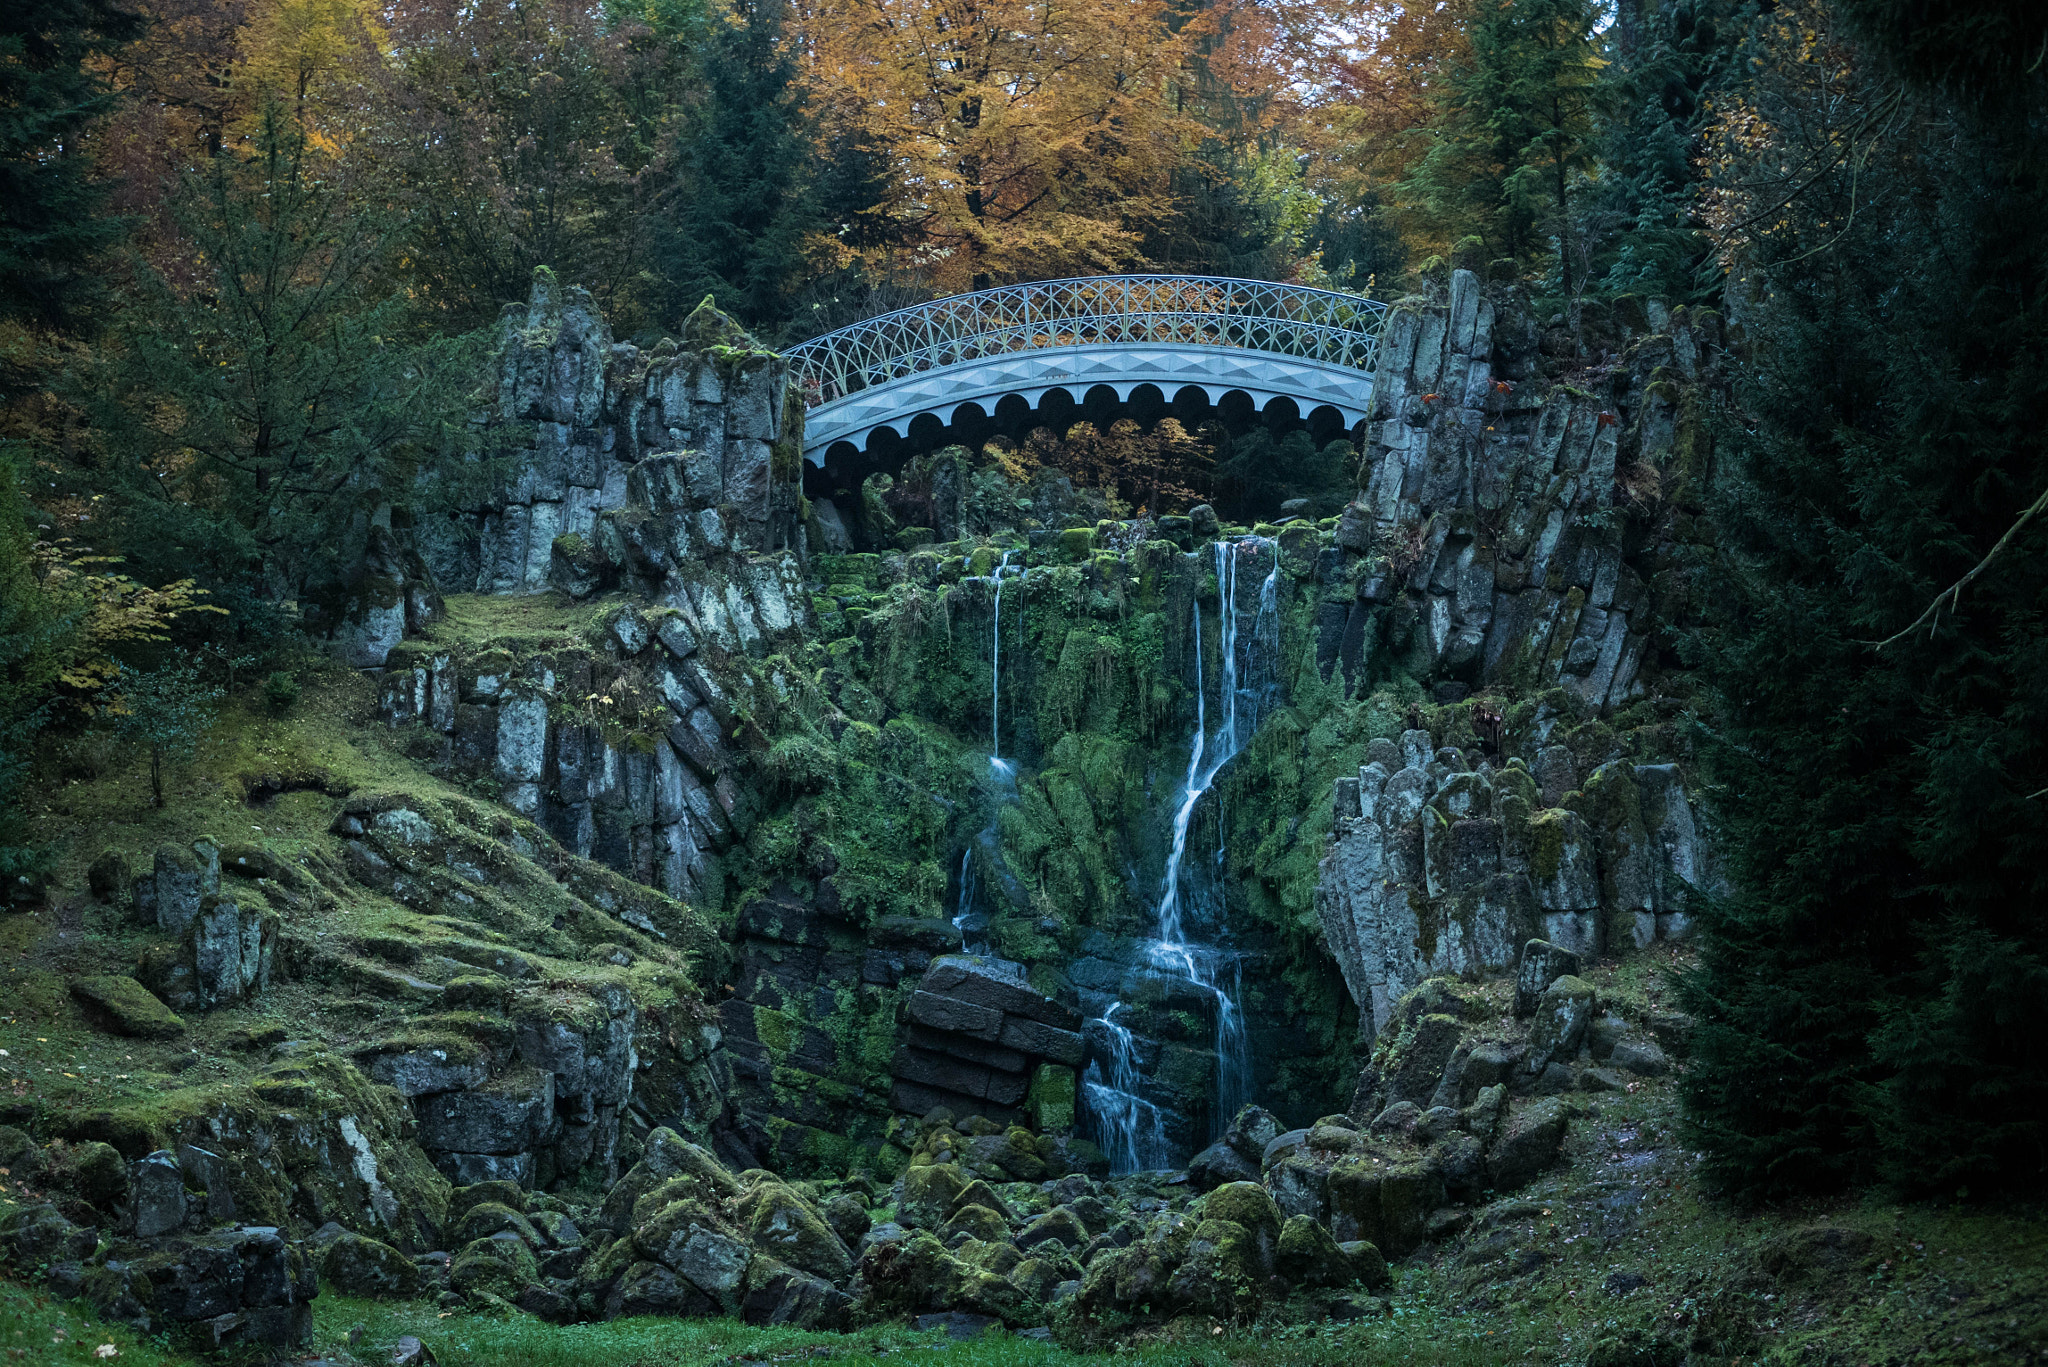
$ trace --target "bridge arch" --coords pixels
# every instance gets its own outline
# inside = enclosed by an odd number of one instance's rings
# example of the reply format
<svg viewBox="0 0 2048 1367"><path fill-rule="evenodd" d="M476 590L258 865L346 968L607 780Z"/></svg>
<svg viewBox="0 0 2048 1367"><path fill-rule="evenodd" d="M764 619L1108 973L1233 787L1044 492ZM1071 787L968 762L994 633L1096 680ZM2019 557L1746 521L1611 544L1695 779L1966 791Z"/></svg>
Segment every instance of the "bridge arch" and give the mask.
<svg viewBox="0 0 2048 1367"><path fill-rule="evenodd" d="M928 444L964 417L970 427L1022 428L1049 406L1078 415L1112 396L1119 407L1157 415L1219 412L1246 403L1254 413L1334 433L1363 421L1371 406L1371 377L1386 306L1356 295L1272 282L1183 275L1118 275L1039 282L953 296L869 319L789 348L784 354L806 407L805 455L814 466L906 442Z"/></svg>

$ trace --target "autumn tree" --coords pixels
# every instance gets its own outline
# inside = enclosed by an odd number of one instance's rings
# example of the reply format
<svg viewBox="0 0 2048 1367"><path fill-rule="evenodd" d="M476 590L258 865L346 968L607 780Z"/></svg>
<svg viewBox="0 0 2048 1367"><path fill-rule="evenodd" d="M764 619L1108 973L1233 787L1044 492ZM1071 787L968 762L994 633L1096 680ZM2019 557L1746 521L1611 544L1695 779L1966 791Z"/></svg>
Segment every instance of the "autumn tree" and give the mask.
<svg viewBox="0 0 2048 1367"><path fill-rule="evenodd" d="M915 228L918 258L942 285L963 289L998 281L1111 271L1137 260L1139 233L1167 210L1166 173L1179 155L1189 125L1161 98L1187 50L1167 0L1097 0L1058 9L1020 0L811 0L801 12L810 82L823 102L850 113L901 168L890 214Z"/></svg>

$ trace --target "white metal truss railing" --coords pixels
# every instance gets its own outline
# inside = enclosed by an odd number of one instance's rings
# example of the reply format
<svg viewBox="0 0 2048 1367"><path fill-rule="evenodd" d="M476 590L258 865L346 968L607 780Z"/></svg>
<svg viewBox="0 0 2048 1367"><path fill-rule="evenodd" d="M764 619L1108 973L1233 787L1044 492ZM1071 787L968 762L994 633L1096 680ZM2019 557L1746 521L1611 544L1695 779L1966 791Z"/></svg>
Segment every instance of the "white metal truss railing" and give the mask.
<svg viewBox="0 0 2048 1367"><path fill-rule="evenodd" d="M1019 284L955 296L887 313L790 347L783 354L809 408L909 376L1018 352L1064 347L1128 344L1133 346L1194 345L1245 349L1371 372L1386 306L1353 294L1257 280L1177 275L1114 275Z"/></svg>

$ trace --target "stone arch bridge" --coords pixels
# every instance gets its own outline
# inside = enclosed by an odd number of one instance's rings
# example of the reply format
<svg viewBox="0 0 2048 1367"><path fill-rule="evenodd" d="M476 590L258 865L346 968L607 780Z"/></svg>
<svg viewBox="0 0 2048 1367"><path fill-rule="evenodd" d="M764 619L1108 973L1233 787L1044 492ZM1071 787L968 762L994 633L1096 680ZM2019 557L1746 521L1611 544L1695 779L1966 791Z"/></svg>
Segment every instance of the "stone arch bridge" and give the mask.
<svg viewBox="0 0 2048 1367"><path fill-rule="evenodd" d="M1263 416L1331 435L1357 426L1368 414L1384 305L1353 294L1272 282L1218 277L1152 274L1087 277L1021 284L957 295L878 316L788 348L784 355L807 408L805 455L814 466L868 464L904 443L935 445L947 430L1023 429L1037 413L1049 421L1125 407L1138 416Z"/></svg>

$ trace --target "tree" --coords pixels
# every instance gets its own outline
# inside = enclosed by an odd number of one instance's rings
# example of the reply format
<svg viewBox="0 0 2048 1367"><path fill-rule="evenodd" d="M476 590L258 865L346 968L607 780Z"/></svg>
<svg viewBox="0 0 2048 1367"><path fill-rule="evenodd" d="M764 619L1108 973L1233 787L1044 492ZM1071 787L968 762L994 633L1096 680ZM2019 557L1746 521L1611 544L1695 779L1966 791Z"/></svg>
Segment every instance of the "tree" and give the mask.
<svg viewBox="0 0 2048 1367"><path fill-rule="evenodd" d="M402 226L376 211L348 203L335 186L319 178L303 132L273 103L249 159L225 152L204 176L192 177L177 208L183 235L193 246L200 285L184 291L152 273L144 300L125 319L99 391L99 413L133 553L142 556L150 542L196 547L216 542L214 573L230 578L253 567L286 597L349 553L381 504L408 505L423 494L415 468L450 453L479 350L471 337L410 341L403 335L404 298L379 288ZM463 481L443 478L432 487L457 497Z"/></svg>
<svg viewBox="0 0 2048 1367"><path fill-rule="evenodd" d="M85 128L109 106L111 96L101 78L85 65L89 55L132 38L141 27L140 17L108 0L51 0L7 7L0 17L0 316L54 328L68 327L97 285L87 263L120 237L124 225L103 213L104 189L93 182L80 146Z"/></svg>
<svg viewBox="0 0 2048 1367"><path fill-rule="evenodd" d="M709 94L675 152L672 184L657 214L652 262L666 281L664 315L678 321L708 293L750 328L777 332L789 319L793 294L803 277L808 239L822 225L806 182L813 157L804 94L796 85L798 67L784 44L785 0L738 0L732 22L720 26L706 42L701 61Z"/></svg>
<svg viewBox="0 0 2048 1367"><path fill-rule="evenodd" d="M853 116L899 167L891 215L916 231L912 261L950 289L1116 269L1136 261L1139 232L1166 212L1165 180L1191 127L1161 96L1180 68L1189 40L1167 0L1093 0L1056 10L1028 0L812 0L799 12L810 84L824 104Z"/></svg>
<svg viewBox="0 0 2048 1367"><path fill-rule="evenodd" d="M1690 646L1712 693L1701 744L1736 891L1700 916L1700 963L1684 984L1700 1026L1684 1086L1687 1124L1714 1180L1749 1198L1884 1179L1918 1191L2011 1190L2048 1181L2048 1067L2034 1043L2048 1026L2048 820L2048 524L2027 515L2048 489L2048 446L2032 416L2048 406L2047 193L2035 130L2048 107L2048 79L2022 73L1985 111L1902 82L1816 3L1785 4L1760 24L1743 56L1753 79L1720 102L1709 214L1745 308L1747 372L1718 436L1714 613Z"/></svg>
<svg viewBox="0 0 2048 1367"><path fill-rule="evenodd" d="M491 321L504 304L522 300L535 268L544 265L588 288L619 324L629 323L637 273L644 264L643 209L637 182L660 140L666 109L630 106L636 62L664 63L667 44L636 23L613 23L601 8L575 0L493 0L473 5L457 0L401 0L387 11L397 71L383 91L378 146L392 193L415 221L419 244L409 274L418 307L438 316L439 326L459 331Z"/></svg>
<svg viewBox="0 0 2048 1367"><path fill-rule="evenodd" d="M222 690L203 683L197 663L180 656L151 670L122 667L113 709L118 733L145 746L149 754L152 806L163 807L165 768L191 759L199 742L211 727Z"/></svg>
<svg viewBox="0 0 2048 1367"><path fill-rule="evenodd" d="M81 614L47 593L36 571L36 533L17 458L0 447L0 880L9 881L39 871L40 853L29 841L23 824L20 792L34 742L50 715L57 683L74 656Z"/></svg>
<svg viewBox="0 0 2048 1367"><path fill-rule="evenodd" d="M1642 12L1625 5L1609 34L1607 50L1612 62L1593 89L1593 150L1600 169L1581 197L1579 215L1600 287L1608 292L1646 294L1674 302L1712 302L1725 284L1699 213L1703 137L1717 95L1740 75L1735 59L1745 28L1737 6L1727 0L1702 0Z"/></svg>
<svg viewBox="0 0 2048 1367"><path fill-rule="evenodd" d="M1469 236L1480 238L1490 257L1533 258L1547 234L1555 239L1559 292L1570 296L1576 286L1570 213L1573 174L1587 162L1591 86L1599 63L1590 39L1597 8L1588 0L1517 0L1510 4L1476 6L1466 33L1470 51L1451 63L1429 97L1429 148L1395 189L1400 201L1430 240L1441 248Z"/></svg>

